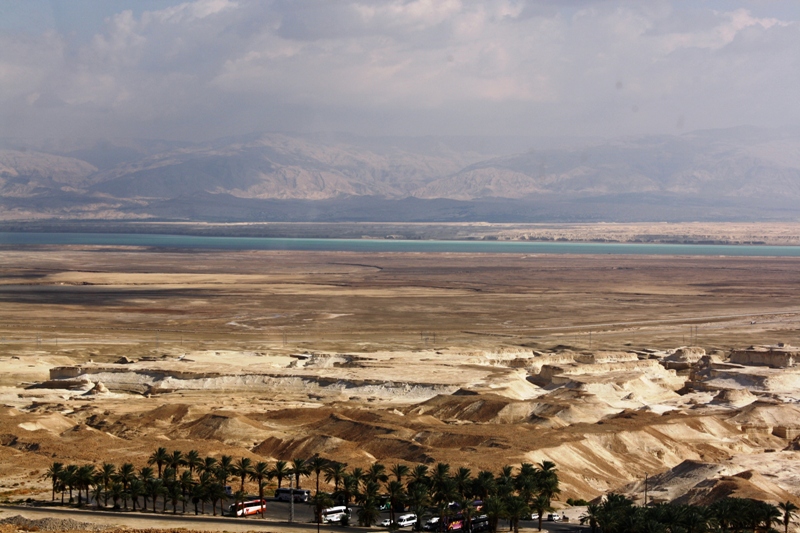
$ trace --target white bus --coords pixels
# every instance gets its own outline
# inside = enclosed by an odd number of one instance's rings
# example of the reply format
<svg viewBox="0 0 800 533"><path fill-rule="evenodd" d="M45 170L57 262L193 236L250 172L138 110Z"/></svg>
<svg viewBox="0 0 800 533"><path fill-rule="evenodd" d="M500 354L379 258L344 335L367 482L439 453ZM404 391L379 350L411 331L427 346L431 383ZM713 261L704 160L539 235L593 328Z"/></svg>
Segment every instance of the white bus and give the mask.
<svg viewBox="0 0 800 533"><path fill-rule="evenodd" d="M323 509L321 515L321 519L322 523L338 523L342 522L345 518L349 518L350 514L350 510L345 506L337 506Z"/></svg>
<svg viewBox="0 0 800 533"><path fill-rule="evenodd" d="M228 508L227 513L228 516L235 516L239 517L252 515L261 513L263 515L266 509L266 500L252 500L250 501L240 502L235 504L231 504Z"/></svg>
<svg viewBox="0 0 800 533"><path fill-rule="evenodd" d="M275 498L279 501L290 501L293 495L294 502L308 502L310 498L310 491L305 489L300 489L280 488L275 490Z"/></svg>

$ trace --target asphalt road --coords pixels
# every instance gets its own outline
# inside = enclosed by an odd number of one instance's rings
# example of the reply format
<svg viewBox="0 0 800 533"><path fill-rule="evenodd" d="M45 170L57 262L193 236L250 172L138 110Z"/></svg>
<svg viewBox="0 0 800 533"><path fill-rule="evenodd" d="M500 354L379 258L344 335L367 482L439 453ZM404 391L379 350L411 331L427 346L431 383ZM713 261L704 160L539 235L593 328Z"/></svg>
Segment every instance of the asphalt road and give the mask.
<svg viewBox="0 0 800 533"><path fill-rule="evenodd" d="M62 507L7 505L0 505L0 519L17 514L33 519L49 517L66 518L112 526L123 526L139 528L184 528L201 530L239 532L263 529L274 531L306 533L317 529L317 524L313 522L313 510L309 504L295 504L295 522L289 522L289 502L268 501L265 519L260 517L238 518L203 515L194 516L192 506L187 506L187 514L182 514L142 512L103 511ZM558 532L584 532L589 529L574 523L552 522L543 521L543 530ZM321 525L319 530L324 531L348 533L363 533L366 528L346 527L335 525ZM526 531L538 531L538 521L521 521L520 529ZM504 533L508 530L505 521L501 521L498 533ZM385 528L373 526L372 531L385 531ZM390 517L388 512L382 515L381 519Z"/></svg>

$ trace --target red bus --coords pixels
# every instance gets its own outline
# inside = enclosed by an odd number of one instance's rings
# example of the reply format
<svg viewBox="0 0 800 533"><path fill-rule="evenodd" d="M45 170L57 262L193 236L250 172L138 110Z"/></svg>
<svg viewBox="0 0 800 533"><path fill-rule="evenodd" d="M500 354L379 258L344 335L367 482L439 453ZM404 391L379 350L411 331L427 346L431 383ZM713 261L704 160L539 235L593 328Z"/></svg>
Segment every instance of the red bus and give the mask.
<svg viewBox="0 0 800 533"><path fill-rule="evenodd" d="M227 514L230 516L235 516L239 517L252 515L261 513L263 515L266 509L266 500L256 500L241 502L237 504L231 504L228 509Z"/></svg>

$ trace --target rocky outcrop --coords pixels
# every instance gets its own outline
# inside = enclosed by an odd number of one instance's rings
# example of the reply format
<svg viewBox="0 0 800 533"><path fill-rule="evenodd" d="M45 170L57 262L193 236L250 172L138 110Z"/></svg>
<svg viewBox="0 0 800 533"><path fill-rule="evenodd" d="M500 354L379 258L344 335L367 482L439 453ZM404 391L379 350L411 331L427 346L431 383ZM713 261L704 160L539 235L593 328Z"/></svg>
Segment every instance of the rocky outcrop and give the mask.
<svg viewBox="0 0 800 533"><path fill-rule="evenodd" d="M774 368L785 368L794 367L800 360L800 348L792 347L781 343L774 346L762 346L756 347L752 346L743 350L733 350L730 355L730 361L737 364L767 366Z"/></svg>

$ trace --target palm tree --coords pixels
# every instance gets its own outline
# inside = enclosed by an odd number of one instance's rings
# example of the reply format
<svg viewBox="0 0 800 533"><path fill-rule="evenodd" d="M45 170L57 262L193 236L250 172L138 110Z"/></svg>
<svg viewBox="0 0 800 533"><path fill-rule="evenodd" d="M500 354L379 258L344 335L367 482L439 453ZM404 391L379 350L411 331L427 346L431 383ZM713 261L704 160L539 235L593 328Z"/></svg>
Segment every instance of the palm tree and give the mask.
<svg viewBox="0 0 800 533"><path fill-rule="evenodd" d="M334 493L339 492L339 486L342 481L343 477L346 473L346 468L347 464L345 463L334 461L330 461L326 469L325 480L327 484L333 482L334 486Z"/></svg>
<svg viewBox="0 0 800 533"><path fill-rule="evenodd" d="M177 504L182 498L181 487L179 482L174 477L167 482L165 487L166 489L164 511L166 514L166 503L167 497L172 505L173 510L173 514L177 514Z"/></svg>
<svg viewBox="0 0 800 533"><path fill-rule="evenodd" d="M269 464L263 461L259 461L253 466L250 473L251 480L256 481L259 489L259 500L264 500L264 480L271 475L271 470ZM261 513L263 520L265 517L265 512Z"/></svg>
<svg viewBox="0 0 800 533"><path fill-rule="evenodd" d="M187 499L187 493L190 491L194 484L192 473L187 469L182 472L178 481L181 488L182 514L183 512L185 515L185 506Z"/></svg>
<svg viewBox="0 0 800 533"><path fill-rule="evenodd" d="M696 506L684 505L677 519L678 524L684 528L687 533L704 533L709 531L710 515L708 508L704 506ZM671 530L675 529L668 521ZM673 507L666 505L664 507Z"/></svg>
<svg viewBox="0 0 800 533"><path fill-rule="evenodd" d="M98 476L96 476L93 485L93 489L92 493L95 501L95 509L100 509L100 501L104 496L104 488L102 483Z"/></svg>
<svg viewBox="0 0 800 533"><path fill-rule="evenodd" d="M217 467L217 459L213 457L205 457L202 462L202 464L198 467L198 471L212 473Z"/></svg>
<svg viewBox="0 0 800 533"><path fill-rule="evenodd" d="M56 488L58 484L59 477L63 470L63 463L57 462L53 462L45 473L45 477L52 479L52 501L55 501L55 496Z"/></svg>
<svg viewBox="0 0 800 533"><path fill-rule="evenodd" d="M460 513L462 514L463 520L463 529L468 532L470 532L472 528L472 519L476 511L472 497L463 497L458 501Z"/></svg>
<svg viewBox="0 0 800 533"><path fill-rule="evenodd" d="M128 511L128 489L132 480L136 478L135 469L134 465L130 463L125 463L119 468L115 479L123 485L123 493L124 509Z"/></svg>
<svg viewBox="0 0 800 533"><path fill-rule="evenodd" d="M505 506L503 500L496 496L491 496L484 500L483 512L487 515L489 522L490 533L496 533L499 520L505 516Z"/></svg>
<svg viewBox="0 0 800 533"><path fill-rule="evenodd" d="M188 468L191 475L193 475L195 470L200 468L204 464L197 450L190 450L187 454L185 458L185 464Z"/></svg>
<svg viewBox="0 0 800 533"><path fill-rule="evenodd" d="M130 481L128 491L132 500L133 506L133 511L136 511L136 507L138 498L144 494L146 489L145 484L140 478L135 478Z"/></svg>
<svg viewBox="0 0 800 533"><path fill-rule="evenodd" d="M195 515L198 515L198 503L202 503L203 505L202 511L204 515L204 504L207 497L206 495L207 493L206 486L201 482L193 484L191 491L190 497L192 502L194 506L194 511Z"/></svg>
<svg viewBox="0 0 800 533"><path fill-rule="evenodd" d="M246 496L245 491L241 490L237 490L234 494L234 508L238 511L239 507L239 502L244 503ZM243 512L241 516L242 518L246 518L246 514ZM238 516L238 512L233 514L233 516Z"/></svg>
<svg viewBox="0 0 800 533"><path fill-rule="evenodd" d="M283 479L291 474L291 470L290 470L286 461L278 460L276 462L272 472L273 477L277 478L278 484L278 488L281 488Z"/></svg>
<svg viewBox="0 0 800 533"><path fill-rule="evenodd" d="M119 509L119 501L124 495L125 490L122 483L114 481L111 485L110 489L113 505L113 509Z"/></svg>
<svg viewBox="0 0 800 533"><path fill-rule="evenodd" d="M216 516L216 503L222 500L226 495L224 485L218 482L213 482L208 488L207 496L209 500L212 504L212 508L213 516ZM221 507L220 511L222 511L222 503Z"/></svg>
<svg viewBox="0 0 800 533"><path fill-rule="evenodd" d="M422 483L408 484L407 501L410 510L417 515L418 520L415 526L415 531L420 531L422 524L428 508L430 507L431 501L427 487Z"/></svg>
<svg viewBox="0 0 800 533"><path fill-rule="evenodd" d="M342 488L340 492L341 499L342 499L345 506L349 505L351 499L357 492L359 487L359 483L358 479L351 474L346 472L342 479Z"/></svg>
<svg viewBox="0 0 800 533"><path fill-rule="evenodd" d="M733 498L724 498L719 500L718 500L709 506L709 510L716 521L720 530L724 533L728 531L733 525L733 519L740 513L739 506Z"/></svg>
<svg viewBox="0 0 800 533"><path fill-rule="evenodd" d="M163 479L159 478L149 478L145 483L145 487L147 494L149 494L152 499L153 505L153 513L157 512L157 500L159 495L163 493L164 487Z"/></svg>
<svg viewBox="0 0 800 533"><path fill-rule="evenodd" d="M483 470L479 472L473 483L473 493L484 501L490 496L496 494L497 490L497 485L494 476L491 472Z"/></svg>
<svg viewBox="0 0 800 533"><path fill-rule="evenodd" d="M370 496L361 502L361 506L358 512L359 523L361 526L370 527L376 522L380 515L377 498Z"/></svg>
<svg viewBox="0 0 800 533"><path fill-rule="evenodd" d="M147 506L148 494L147 487L150 480L154 479L154 472L152 468L148 466L145 466L140 469L138 476L139 480L141 480L144 485L145 489L143 493L143 510L146 511Z"/></svg>
<svg viewBox="0 0 800 533"><path fill-rule="evenodd" d="M62 473L62 479L64 484L69 490L69 503L73 503L73 488L75 487L77 480L76 475L79 468L75 465L69 465L65 467Z"/></svg>
<svg viewBox="0 0 800 533"><path fill-rule="evenodd" d="M179 468L187 463L181 451L175 450L168 458L167 463L170 467L174 469L176 478L179 476Z"/></svg>
<svg viewBox="0 0 800 533"><path fill-rule="evenodd" d="M316 487L315 494L319 494L319 480L321 473L325 470L329 463L327 459L321 457L316 453L308 462L308 467L311 472L315 473L316 477Z"/></svg>
<svg viewBox="0 0 800 533"><path fill-rule="evenodd" d="M220 458L219 463L216 470L216 474L218 479L222 485L223 492L225 492L225 489L228 484L228 480L233 470L233 457L226 455L222 455ZM222 498L224 499L227 494L224 494Z"/></svg>
<svg viewBox="0 0 800 533"><path fill-rule="evenodd" d="M292 464L290 472L295 478L295 482L296 488L300 489L300 480L302 476L306 476L306 477L310 475L310 469L308 463L305 459L300 458L292 459Z"/></svg>
<svg viewBox="0 0 800 533"><path fill-rule="evenodd" d="M162 468L164 464L168 461L169 457L167 450L163 447L159 447L156 451L152 453L148 459L148 465L156 464L158 471L158 478L162 478Z"/></svg>
<svg viewBox="0 0 800 533"><path fill-rule="evenodd" d="M538 513L538 528L540 532L542 529L542 525L544 514L553 510L551 503L551 499L547 493L542 492L533 498L532 504L532 508Z"/></svg>
<svg viewBox="0 0 800 533"><path fill-rule="evenodd" d="M614 493L608 493L601 505L596 518L598 526L604 533L613 533L616 531L626 531L624 522L635 512L635 508L633 504L633 500L623 495Z"/></svg>
<svg viewBox="0 0 800 533"><path fill-rule="evenodd" d="M788 528L793 518L797 516L797 512L800 508L797 505L790 501L779 503L778 507L783 513L782 521L784 528L785 533L788 533Z"/></svg>
<svg viewBox="0 0 800 533"><path fill-rule="evenodd" d="M110 485L115 477L116 473L116 466L111 463L103 463L100 468L98 474L103 486L104 492L104 506L107 506L108 499L109 493Z"/></svg>
<svg viewBox="0 0 800 533"><path fill-rule="evenodd" d="M89 503L89 489L94 480L95 474L95 469L94 465L84 465L79 467L75 474L76 478L76 485L78 489L78 504L81 505L81 490L84 490L86 494L86 503Z"/></svg>
<svg viewBox="0 0 800 533"><path fill-rule="evenodd" d="M417 484L428 485L429 481L428 473L428 469L427 465L419 464L412 469L410 475L410 479L407 485Z"/></svg>
<svg viewBox="0 0 800 533"><path fill-rule="evenodd" d="M375 461L365 473L365 479L375 482L385 482L389 479L386 473L385 474L386 469L384 465Z"/></svg>
<svg viewBox="0 0 800 533"><path fill-rule="evenodd" d="M457 492L455 482L449 475L450 465L442 462L435 464L434 470L431 475L431 480L432 500L439 511L440 524L444 524L445 515L449 510L449 503L455 499Z"/></svg>
<svg viewBox="0 0 800 533"><path fill-rule="evenodd" d="M546 500L546 507L550 508L550 504L553 499L557 499L560 493L559 482L555 463L548 461L542 461L538 466L537 473L537 483L540 494L536 497L534 507L541 507L544 502L539 501L540 498ZM541 523L542 517L540 512L539 526L541 531Z"/></svg>
<svg viewBox="0 0 800 533"><path fill-rule="evenodd" d="M436 487L441 484L447 479L450 479L449 470L450 472L450 465L446 463L442 463L440 462L435 465L434 471L430 475L433 488L436 490Z"/></svg>
<svg viewBox="0 0 800 533"><path fill-rule="evenodd" d="M65 493L67 489L66 481L69 475L65 469L62 469L58 476L56 486L56 490L60 492L60 496L61 504L62 506L64 503L64 499Z"/></svg>
<svg viewBox="0 0 800 533"><path fill-rule="evenodd" d="M506 512L507 516L510 521L514 531L514 533L519 533L519 522L521 518L530 515L530 509L525 501L520 496L512 496L506 503Z"/></svg>
<svg viewBox="0 0 800 533"><path fill-rule="evenodd" d="M537 472L536 468L531 463L523 463L514 480L514 485L519 496L527 503L531 503L539 485L538 481L540 476Z"/></svg>
<svg viewBox="0 0 800 533"><path fill-rule="evenodd" d="M780 512L778 507L766 502L756 501L755 504L756 513L758 517L759 523L763 524L764 531L771 531L773 523L781 523L783 516Z"/></svg>
<svg viewBox="0 0 800 533"><path fill-rule="evenodd" d="M390 473L395 477L396 481L402 483L402 479L410 473L410 468L404 464L397 463L392 465L390 469Z"/></svg>
<svg viewBox="0 0 800 533"><path fill-rule="evenodd" d="M514 492L513 473L513 467L509 465L504 465L501 470L496 480L497 491L497 495L503 498L509 497Z"/></svg>
<svg viewBox="0 0 800 533"><path fill-rule="evenodd" d="M402 509L406 495L404 487L400 481L394 480L389 482L386 486L387 493L389 497L390 505L390 513L391 523L395 524L395 514L396 510L402 510Z"/></svg>
<svg viewBox="0 0 800 533"><path fill-rule="evenodd" d="M324 492L321 493L317 491L317 492L312 499L312 502L314 506L315 514L315 522L319 525L322 519L322 510L328 507L331 507L334 503L330 495Z"/></svg>
<svg viewBox="0 0 800 533"><path fill-rule="evenodd" d="M233 468L232 473L234 475L241 478L241 484L240 491L244 492L244 484L247 477L251 475L252 469L252 460L245 457L241 457L236 463Z"/></svg>
<svg viewBox="0 0 800 533"><path fill-rule="evenodd" d="M583 515L579 519L581 524L584 525L588 522L591 529L591 533L597 533L598 525L598 516L600 512L600 505L590 503L587 507L587 509Z"/></svg>
<svg viewBox="0 0 800 533"><path fill-rule="evenodd" d="M465 467L459 467L453 477L458 494L465 498L471 496L472 488L472 481L470 469Z"/></svg>
<svg viewBox="0 0 800 533"><path fill-rule="evenodd" d="M223 455L220 456L218 463L218 468L231 469L233 465L233 457L228 455Z"/></svg>

